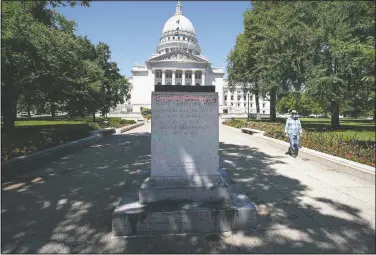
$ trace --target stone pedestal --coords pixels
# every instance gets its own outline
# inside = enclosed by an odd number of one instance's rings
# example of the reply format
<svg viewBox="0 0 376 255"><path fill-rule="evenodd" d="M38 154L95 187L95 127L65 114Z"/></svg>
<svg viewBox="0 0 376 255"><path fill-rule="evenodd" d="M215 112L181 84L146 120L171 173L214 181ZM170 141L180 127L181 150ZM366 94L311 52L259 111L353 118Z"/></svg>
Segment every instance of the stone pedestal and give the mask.
<svg viewBox="0 0 376 255"><path fill-rule="evenodd" d="M229 188L227 184L223 181L219 175L214 176L201 176L194 180L178 177L151 177L146 179L141 186L139 190L139 199L140 203L147 203L167 201L189 201L202 202L225 201L230 200Z"/></svg>
<svg viewBox="0 0 376 255"><path fill-rule="evenodd" d="M152 92L151 154L151 170L150 175L142 184L137 194L130 194L124 197L114 212L113 219L113 235L118 236L160 234L197 233L210 233L242 229L250 229L255 226L256 216L255 206L251 203L245 195L230 194L228 185L219 171L219 133L218 96L216 92L192 92L192 87L189 88L190 92L183 92L184 86L179 86L179 92ZM205 87L198 86L194 89L205 91Z"/></svg>
<svg viewBox="0 0 376 255"><path fill-rule="evenodd" d="M243 194L229 193L229 199L215 202L207 202L187 201L166 200L149 203L144 203L140 202L140 195L136 192L131 192L123 197L113 214L112 221L112 231L114 236L138 236L180 234L192 233L201 234L217 233L229 231L244 230L254 230L257 226L257 211L255 205ZM224 170L219 170L218 173L226 186L231 182L228 172ZM149 173L146 171L141 171L140 176L144 176Z"/></svg>

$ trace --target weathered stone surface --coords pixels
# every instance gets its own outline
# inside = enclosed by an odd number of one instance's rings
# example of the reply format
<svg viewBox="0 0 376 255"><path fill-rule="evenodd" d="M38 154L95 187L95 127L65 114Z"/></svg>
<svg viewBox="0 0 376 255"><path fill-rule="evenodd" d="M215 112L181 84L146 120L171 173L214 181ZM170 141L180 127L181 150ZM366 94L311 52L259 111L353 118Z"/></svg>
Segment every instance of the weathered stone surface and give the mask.
<svg viewBox="0 0 376 255"><path fill-rule="evenodd" d="M139 203L147 203L170 200L171 201L179 201L183 200L200 202L209 201L222 201L230 199L229 189L228 185L224 182L220 176L195 176L189 179L178 177L151 177L146 179L141 186L139 190Z"/></svg>
<svg viewBox="0 0 376 255"><path fill-rule="evenodd" d="M151 152L152 162L151 177L164 176L177 176L187 178L198 175L218 175L219 162L218 149L219 151L218 96L216 92L153 92L152 97L152 113Z"/></svg>
<svg viewBox="0 0 376 255"><path fill-rule="evenodd" d="M216 233L233 230L251 230L256 228L257 213L255 205L244 195L231 194L231 200L226 202L206 203L184 202L179 203L175 201L171 202L144 204L138 203L137 194L132 194L124 197L114 212L112 222L112 230L114 236L125 236L163 234L202 233Z"/></svg>

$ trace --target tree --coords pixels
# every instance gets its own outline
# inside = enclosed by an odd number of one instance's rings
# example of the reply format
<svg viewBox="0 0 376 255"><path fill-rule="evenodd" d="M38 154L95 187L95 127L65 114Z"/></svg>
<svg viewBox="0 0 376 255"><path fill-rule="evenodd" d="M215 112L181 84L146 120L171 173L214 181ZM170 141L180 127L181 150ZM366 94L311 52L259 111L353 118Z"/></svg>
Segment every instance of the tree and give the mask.
<svg viewBox="0 0 376 255"><path fill-rule="evenodd" d="M74 44L73 39L73 34L74 22L67 21L63 16L47 8L49 4L54 6L67 4L63 1L14 1L12 2L4 2L2 12L2 72L4 75L2 81L2 112L5 129L13 129L16 117L17 107L17 103L24 104L28 109L40 99L46 96L51 102L52 109L57 101L62 101L63 92L68 90L63 86L70 80L69 75L74 69L76 63L75 59L75 55L71 49ZM76 5L79 1L67 1L72 6ZM81 5L88 6L88 1L81 1Z"/></svg>
<svg viewBox="0 0 376 255"><path fill-rule="evenodd" d="M111 55L110 49L108 45L102 42L100 42L96 47L96 51L97 57L96 62L104 72L104 75L101 83L101 100L102 108L101 106L102 115L105 116L109 112L110 108L115 107L118 103L122 104L128 92L129 87L130 83L126 78L119 73L119 69L116 63L110 61Z"/></svg>
<svg viewBox="0 0 376 255"><path fill-rule="evenodd" d="M367 2L352 3L348 2L326 2L317 8L316 12L318 17L317 24L316 40L321 43L321 51L316 54L316 64L313 68L309 76L309 84L308 88L311 95L317 100L326 101L330 103L331 113L331 124L334 128L339 127L340 102L344 102L347 100L359 101L359 99L369 101L368 95L374 88L375 62L374 64L375 54L375 24L374 20L375 14L375 3Z"/></svg>

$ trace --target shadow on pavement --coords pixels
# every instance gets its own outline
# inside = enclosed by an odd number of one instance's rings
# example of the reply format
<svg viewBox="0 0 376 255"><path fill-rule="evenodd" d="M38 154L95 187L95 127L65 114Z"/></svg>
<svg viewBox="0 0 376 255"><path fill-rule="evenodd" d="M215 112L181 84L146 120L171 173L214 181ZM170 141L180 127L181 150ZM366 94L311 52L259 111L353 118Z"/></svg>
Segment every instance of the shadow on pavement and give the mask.
<svg viewBox="0 0 376 255"><path fill-rule="evenodd" d="M335 212L342 213L330 215L320 213L320 209L303 202L304 194L309 188L297 180L276 173L275 167L281 164L286 164L283 157L272 157L252 147L220 143L220 153L221 167L225 167L232 175L234 191L243 191L257 204L260 215L258 229L254 231L227 233L216 235L162 236L123 239L119 238L111 238L111 215L120 198L131 189L133 180L143 181L138 172L144 169L150 169L150 133L132 133L111 136L98 143L75 154L67 155L29 174L2 181L2 253L9 253L354 253L375 253L374 231L356 208L342 203L336 198L316 197L312 199L331 208Z"/></svg>

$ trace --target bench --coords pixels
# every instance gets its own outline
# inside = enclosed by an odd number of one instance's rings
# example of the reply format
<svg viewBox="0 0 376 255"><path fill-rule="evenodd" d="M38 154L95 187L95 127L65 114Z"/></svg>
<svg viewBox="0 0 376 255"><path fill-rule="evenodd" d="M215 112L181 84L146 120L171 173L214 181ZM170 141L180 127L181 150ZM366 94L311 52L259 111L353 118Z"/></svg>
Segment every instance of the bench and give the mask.
<svg viewBox="0 0 376 255"><path fill-rule="evenodd" d="M253 135L253 134L264 135L265 132L260 130L248 128L241 128L241 131L244 133L248 134Z"/></svg>

